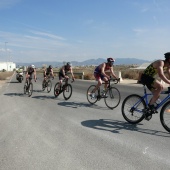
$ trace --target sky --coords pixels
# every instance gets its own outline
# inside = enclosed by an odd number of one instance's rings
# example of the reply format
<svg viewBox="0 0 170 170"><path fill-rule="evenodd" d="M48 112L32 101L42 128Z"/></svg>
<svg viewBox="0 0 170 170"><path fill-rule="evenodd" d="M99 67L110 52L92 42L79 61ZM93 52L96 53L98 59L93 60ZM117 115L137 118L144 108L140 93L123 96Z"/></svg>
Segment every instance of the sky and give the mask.
<svg viewBox="0 0 170 170"><path fill-rule="evenodd" d="M109 57L118 58L133 58L142 59L150 61L163 58L165 53L170 51L170 0L0 0L0 61L27 62L50 61L56 61L60 62L65 61L84 61L90 59L105 58Z"/></svg>

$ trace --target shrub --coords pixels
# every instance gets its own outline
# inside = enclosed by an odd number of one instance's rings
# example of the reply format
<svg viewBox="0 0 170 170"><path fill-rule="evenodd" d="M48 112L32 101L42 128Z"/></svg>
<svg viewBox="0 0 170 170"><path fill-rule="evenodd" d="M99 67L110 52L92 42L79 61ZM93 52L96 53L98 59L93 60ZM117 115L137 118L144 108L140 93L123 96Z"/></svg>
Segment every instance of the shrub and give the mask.
<svg viewBox="0 0 170 170"><path fill-rule="evenodd" d="M13 72L0 72L0 80L5 80L9 77L12 76Z"/></svg>

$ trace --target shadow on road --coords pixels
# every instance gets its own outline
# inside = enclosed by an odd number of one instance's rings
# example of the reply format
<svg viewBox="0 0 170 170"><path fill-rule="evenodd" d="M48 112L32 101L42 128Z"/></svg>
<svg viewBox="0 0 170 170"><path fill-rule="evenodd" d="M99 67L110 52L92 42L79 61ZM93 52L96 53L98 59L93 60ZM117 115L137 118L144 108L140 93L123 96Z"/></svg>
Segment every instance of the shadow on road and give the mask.
<svg viewBox="0 0 170 170"><path fill-rule="evenodd" d="M13 97L14 96L24 96L26 94L20 93L5 93L4 95Z"/></svg>
<svg viewBox="0 0 170 170"><path fill-rule="evenodd" d="M82 102L69 102L66 101L58 103L58 105L66 107L78 108L81 107L87 107L96 109L109 110L110 110L110 109L103 107L101 107L97 105L93 104L93 105L88 103Z"/></svg>
<svg viewBox="0 0 170 170"><path fill-rule="evenodd" d="M155 130L146 129L138 127L138 125L142 125L141 123L137 125L133 125L126 122L121 121L117 120L105 119L100 119L98 120L88 120L81 122L82 126L83 126L99 130L109 131L115 133L120 133L121 130L125 130L136 131L138 132L152 135L157 136L170 137L170 136L168 132L164 132Z"/></svg>
<svg viewBox="0 0 170 170"><path fill-rule="evenodd" d="M18 83L22 84L18 81L13 81L9 82L5 82L8 83Z"/></svg>
<svg viewBox="0 0 170 170"><path fill-rule="evenodd" d="M55 96L48 96L45 95L41 96L33 96L32 98L43 100L48 99L55 99Z"/></svg>

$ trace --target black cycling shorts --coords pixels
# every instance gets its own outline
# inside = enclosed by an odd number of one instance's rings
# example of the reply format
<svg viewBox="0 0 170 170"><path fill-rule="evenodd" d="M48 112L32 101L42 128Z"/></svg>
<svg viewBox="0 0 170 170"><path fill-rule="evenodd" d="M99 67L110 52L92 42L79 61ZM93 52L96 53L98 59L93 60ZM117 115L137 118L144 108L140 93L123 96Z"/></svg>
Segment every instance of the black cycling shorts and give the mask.
<svg viewBox="0 0 170 170"><path fill-rule="evenodd" d="M151 90L155 89L153 86L155 80L156 79L148 75L144 74L141 75L141 80L142 84L146 85L149 90Z"/></svg>

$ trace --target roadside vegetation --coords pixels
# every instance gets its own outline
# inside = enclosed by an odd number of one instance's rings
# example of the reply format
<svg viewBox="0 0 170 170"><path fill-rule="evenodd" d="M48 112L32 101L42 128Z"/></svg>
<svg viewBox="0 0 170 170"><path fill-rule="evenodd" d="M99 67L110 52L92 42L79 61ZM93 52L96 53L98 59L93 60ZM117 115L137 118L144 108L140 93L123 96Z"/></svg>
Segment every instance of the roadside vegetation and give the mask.
<svg viewBox="0 0 170 170"><path fill-rule="evenodd" d="M141 70L130 69L134 67L132 66L120 65L118 66L114 66L114 71L117 72L121 72L121 75L123 79L131 79L138 80L139 76L142 72ZM78 72L84 72L84 79L87 80L94 80L94 76L93 74L95 67L93 66L89 67L76 67L72 70L76 73L76 72L80 73ZM76 75L76 78L80 78L81 80L81 76Z"/></svg>
<svg viewBox="0 0 170 170"><path fill-rule="evenodd" d="M12 76L13 75L13 71L8 72L8 71L4 72L0 72L0 80L6 80L7 78Z"/></svg>
<svg viewBox="0 0 170 170"><path fill-rule="evenodd" d="M131 65L127 66L129 65L115 65L114 67L114 71L117 72L121 71L121 75L123 79L132 79L137 80L139 79L139 75L140 75L142 71L141 70L131 69L136 66ZM84 72L84 79L87 80L94 80L94 76L93 74L95 67L96 66L76 66L74 67L73 68L73 72L76 73L80 73ZM5 80L9 77L12 76L13 72L10 72L6 71L4 72L0 72L0 80ZM37 71L38 74L43 74L44 67L42 68L38 68ZM55 76L59 76L58 75L57 73L58 73L60 68L53 68L55 75ZM78 79L82 79L82 74L75 74L75 78Z"/></svg>
<svg viewBox="0 0 170 170"><path fill-rule="evenodd" d="M123 79L131 79L138 80L139 76L140 75L142 71L141 70L131 69L137 66L131 65L115 65L114 67L114 71L117 72L121 71L121 75ZM76 73L80 73L84 72L84 79L87 80L94 80L94 76L93 74L95 67L96 66L76 66L74 67L73 68L73 72ZM58 74L60 68L53 68L55 75L56 76L57 76L57 72ZM81 74L75 74L75 78L78 79L82 79ZM39 73L43 73L44 68L41 68L36 71Z"/></svg>

